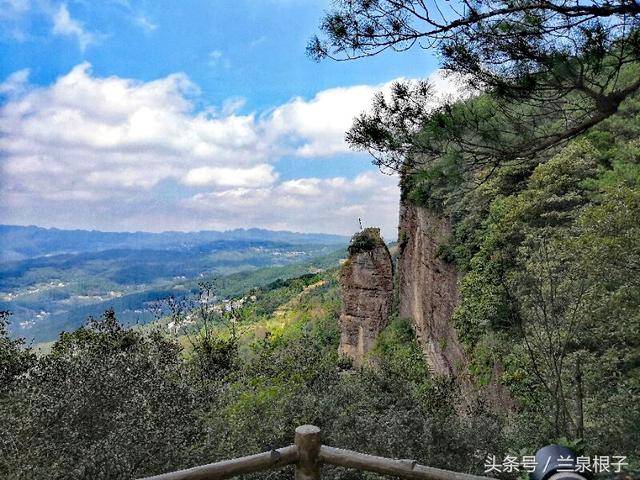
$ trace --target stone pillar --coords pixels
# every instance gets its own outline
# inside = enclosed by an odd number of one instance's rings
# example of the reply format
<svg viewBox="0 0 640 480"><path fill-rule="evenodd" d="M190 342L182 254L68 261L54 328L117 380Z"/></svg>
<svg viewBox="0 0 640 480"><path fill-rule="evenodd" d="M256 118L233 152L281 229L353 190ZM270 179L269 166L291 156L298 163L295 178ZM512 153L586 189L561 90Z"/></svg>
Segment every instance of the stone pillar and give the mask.
<svg viewBox="0 0 640 480"><path fill-rule="evenodd" d="M339 353L352 359L355 366L360 366L365 362L366 354L372 349L379 334L388 324L393 297L393 266L390 253L380 235L379 228L368 228L353 236L349 248L349 257L342 266L340 280L343 302L340 318L341 337Z"/></svg>

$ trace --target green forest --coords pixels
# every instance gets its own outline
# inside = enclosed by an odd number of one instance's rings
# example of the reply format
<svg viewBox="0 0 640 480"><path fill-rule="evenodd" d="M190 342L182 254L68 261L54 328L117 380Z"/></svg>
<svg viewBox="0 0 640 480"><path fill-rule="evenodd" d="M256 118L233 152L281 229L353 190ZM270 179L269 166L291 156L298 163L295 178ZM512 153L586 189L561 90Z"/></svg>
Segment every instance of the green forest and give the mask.
<svg viewBox="0 0 640 480"><path fill-rule="evenodd" d="M111 311L80 329L61 336L49 354L38 358L2 333L3 372L2 411L2 475L6 478L134 478L290 445L295 426L306 423L320 425L327 443L371 453L415 458L426 464L468 471L482 471L482 461L476 457L478 451L501 453L509 444L501 431L504 420L478 402L467 406L468 412L461 417L458 413L459 392L451 381L430 377L408 321L395 319L380 338L374 355L376 367L354 372L346 360L338 357L340 295L335 270L322 274L310 274L250 292L253 299L233 313L235 335L229 326L231 319L200 318L202 328L185 333L184 346L157 329L146 333L121 327ZM325 473L333 478L352 478L356 473L337 469ZM287 469L264 476L288 478L293 472Z"/></svg>

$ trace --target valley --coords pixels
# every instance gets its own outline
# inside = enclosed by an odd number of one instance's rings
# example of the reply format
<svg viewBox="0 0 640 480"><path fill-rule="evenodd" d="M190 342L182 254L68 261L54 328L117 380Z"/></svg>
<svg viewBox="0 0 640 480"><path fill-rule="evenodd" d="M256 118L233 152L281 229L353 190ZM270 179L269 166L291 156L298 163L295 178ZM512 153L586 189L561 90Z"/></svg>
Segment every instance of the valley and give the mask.
<svg viewBox="0 0 640 480"><path fill-rule="evenodd" d="M219 285L221 295L239 294L244 289L264 284L279 278L287 278L334 265L343 254L346 239L338 236L299 234L254 229L241 231L152 234L147 233L117 234L98 232L70 233L75 238L84 236L84 244L66 242L67 231L39 229L35 227L4 227L0 228L0 243L5 261L0 262L0 309L13 312L11 333L31 341L40 342L53 340L63 330L72 330L83 324L88 316L97 316L112 307L122 322L127 325L144 324L154 320L154 306L157 301L170 296L181 297L198 290L198 282L216 280ZM5 260L17 256L25 257L18 260Z"/></svg>

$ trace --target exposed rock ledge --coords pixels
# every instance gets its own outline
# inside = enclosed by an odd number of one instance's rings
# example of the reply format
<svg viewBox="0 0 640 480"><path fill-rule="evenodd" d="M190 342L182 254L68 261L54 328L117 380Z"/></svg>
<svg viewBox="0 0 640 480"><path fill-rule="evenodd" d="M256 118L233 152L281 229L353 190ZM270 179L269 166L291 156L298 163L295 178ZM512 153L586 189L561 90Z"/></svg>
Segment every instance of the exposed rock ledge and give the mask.
<svg viewBox="0 0 640 480"><path fill-rule="evenodd" d="M458 281L458 274L455 267L437 256L438 246L446 242L451 233L451 225L449 220L427 209L408 204L401 203L399 229L400 256L398 262L398 278L399 316L412 319L415 331L431 369L434 373L457 377L465 371L465 357L454 327L451 321L453 313L459 302Z"/></svg>
<svg viewBox="0 0 640 480"><path fill-rule="evenodd" d="M340 320L341 335L339 353L352 359L354 366L361 366L365 361L366 355L373 347L380 332L387 326L393 298L393 267L390 253L380 235L379 228L368 228L353 236L349 249L349 257L342 266L340 280L343 299L343 304Z"/></svg>

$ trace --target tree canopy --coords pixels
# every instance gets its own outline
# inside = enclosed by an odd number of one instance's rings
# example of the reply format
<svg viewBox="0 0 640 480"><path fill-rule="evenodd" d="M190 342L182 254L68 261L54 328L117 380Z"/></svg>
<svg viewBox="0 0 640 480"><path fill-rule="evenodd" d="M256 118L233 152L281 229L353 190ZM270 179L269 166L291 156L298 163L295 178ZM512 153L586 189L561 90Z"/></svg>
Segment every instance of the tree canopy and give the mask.
<svg viewBox="0 0 640 480"><path fill-rule="evenodd" d="M470 101L454 106L447 104L435 109L430 108L432 92L427 83L397 85L390 96L376 98L372 113L360 115L346 139L354 146L371 152L380 166L400 170L409 156L415 162L428 163L447 154L462 155L465 169L496 165L508 161L532 157L569 140L616 113L621 103L640 88L640 3L636 0L591 1L569 0L426 1L422 0L339 0L320 24L321 35L310 40L308 52L316 59L328 58L346 60L375 55L387 50L404 51L412 48L435 49L440 55L443 69L457 73L473 91L490 93L491 99Z"/></svg>

